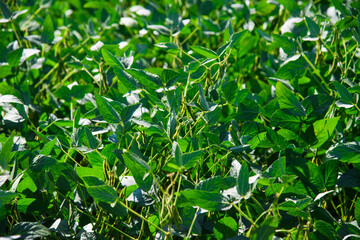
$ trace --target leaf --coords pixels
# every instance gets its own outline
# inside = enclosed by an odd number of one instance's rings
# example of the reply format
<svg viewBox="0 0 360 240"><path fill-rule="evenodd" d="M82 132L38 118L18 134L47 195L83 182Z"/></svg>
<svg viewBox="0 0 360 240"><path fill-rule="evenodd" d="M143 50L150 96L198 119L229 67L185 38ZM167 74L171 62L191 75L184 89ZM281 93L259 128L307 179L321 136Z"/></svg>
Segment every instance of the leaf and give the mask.
<svg viewBox="0 0 360 240"><path fill-rule="evenodd" d="M167 43L159 43L154 45L158 47L159 47L167 51L172 51L176 50L177 53L178 47L176 44L169 42L165 42Z"/></svg>
<svg viewBox="0 0 360 240"><path fill-rule="evenodd" d="M71 96L75 98L76 99L80 99L84 98L85 94L90 93L91 93L94 88L92 85L76 85L71 88Z"/></svg>
<svg viewBox="0 0 360 240"><path fill-rule="evenodd" d="M337 235L335 230L333 226L325 221L320 220L315 222L315 229L328 239L336 239L336 235Z"/></svg>
<svg viewBox="0 0 360 240"><path fill-rule="evenodd" d="M62 99L66 101L67 102L71 102L71 93L70 89L66 86L62 86L54 92L54 96L60 99Z"/></svg>
<svg viewBox="0 0 360 240"><path fill-rule="evenodd" d="M339 82L335 81L334 82L335 87L341 98L341 99L344 103L351 104L352 102L352 96L350 92L342 85Z"/></svg>
<svg viewBox="0 0 360 240"><path fill-rule="evenodd" d="M201 160L201 159L203 152L202 150L197 150L199 151L189 152L191 153L186 153L182 155L182 160L184 164L184 167L185 169L189 169L195 167Z"/></svg>
<svg viewBox="0 0 360 240"><path fill-rule="evenodd" d="M324 178L324 182L327 189L333 189L337 183L338 179L339 171L338 173L339 166L339 162L335 160L331 160L327 161L320 166Z"/></svg>
<svg viewBox="0 0 360 240"><path fill-rule="evenodd" d="M255 230L251 237L251 239L258 240L271 240L274 235L279 223L278 222L275 217L268 217L261 225L260 227Z"/></svg>
<svg viewBox="0 0 360 240"><path fill-rule="evenodd" d="M0 205L4 205L8 203L18 196L18 194L10 191L4 191L0 189Z"/></svg>
<svg viewBox="0 0 360 240"><path fill-rule="evenodd" d="M49 235L51 234L49 230L44 226L41 224L37 222L19 222L14 225L10 232L11 235L20 235L22 240L23 239L28 240L33 239L50 236Z"/></svg>
<svg viewBox="0 0 360 240"><path fill-rule="evenodd" d="M288 111L280 109L279 109L272 115L271 120L271 126L284 128L290 130L294 131L292 132L298 133L300 129L301 123L301 119L299 116L295 116Z"/></svg>
<svg viewBox="0 0 360 240"><path fill-rule="evenodd" d="M291 55L293 55L296 51L296 46L295 41L284 36L276 34L273 34L272 36L273 40L273 44L275 47L282 48L286 54Z"/></svg>
<svg viewBox="0 0 360 240"><path fill-rule="evenodd" d="M216 239L220 240L225 239L229 239L232 237L237 236L238 224L232 217L225 217L216 222L216 223L214 227L214 234L216 238Z"/></svg>
<svg viewBox="0 0 360 240"><path fill-rule="evenodd" d="M161 81L160 77L156 75L145 71L140 69L129 69L125 71L129 74L140 83L147 89L158 89L161 85Z"/></svg>
<svg viewBox="0 0 360 240"><path fill-rule="evenodd" d="M285 61L277 71L275 75L275 77L282 79L289 79L287 80L293 79L293 78L298 76L302 76L305 74L308 67L309 66L305 59L299 55L295 55Z"/></svg>
<svg viewBox="0 0 360 240"><path fill-rule="evenodd" d="M355 206L355 210L354 212L355 218L359 226L360 220L360 199L358 196Z"/></svg>
<svg viewBox="0 0 360 240"><path fill-rule="evenodd" d="M218 57L217 53L214 51L201 46L190 46L191 49L197 53L207 58L213 59L217 59Z"/></svg>
<svg viewBox="0 0 360 240"><path fill-rule="evenodd" d="M46 155L44 156L50 155L51 151L54 149L55 145L57 142L57 138L54 138L54 139L47 143L45 145L43 148L40 153L42 155Z"/></svg>
<svg viewBox="0 0 360 240"><path fill-rule="evenodd" d="M122 155L126 166L131 172L137 184L142 190L146 192L150 191L151 187L153 183L153 178L151 174L148 173L151 169L149 165L142 159L133 153L129 153L127 152Z"/></svg>
<svg viewBox="0 0 360 240"><path fill-rule="evenodd" d="M84 129L86 144L89 148L93 149L97 149L101 144L101 141L95 137L94 138L93 134L87 126L84 126L83 129Z"/></svg>
<svg viewBox="0 0 360 240"><path fill-rule="evenodd" d="M90 196L94 198L95 201L98 201L107 203L111 203L115 202L117 198L117 194L114 188L110 186L105 184L103 181L96 177L92 176L84 176L82 179L84 180L86 187L87 190Z"/></svg>
<svg viewBox="0 0 360 240"><path fill-rule="evenodd" d="M97 106L98 109L101 115L104 119L106 121L109 123L120 123L121 121L120 115L116 112L116 111L109 103L106 99L101 96L97 94L95 94L95 99Z"/></svg>
<svg viewBox="0 0 360 240"><path fill-rule="evenodd" d="M180 167L183 167L185 165L182 158L182 154L179 146L177 142L175 141L174 140L172 147L172 155L175 159L175 163Z"/></svg>
<svg viewBox="0 0 360 240"><path fill-rule="evenodd" d="M181 191L181 193L185 198L190 205L188 206L198 206L205 209L209 211L220 211L229 207L229 204L227 200L222 194L209 192L200 190L184 190L186 191ZM184 203L181 205L183 205L187 206L188 205Z"/></svg>
<svg viewBox="0 0 360 240"><path fill-rule="evenodd" d="M36 156L31 162L29 168L30 166L30 169L36 172L39 172L46 168L48 168L56 164L57 162L55 159L44 155L39 154L41 155Z"/></svg>
<svg viewBox="0 0 360 240"><path fill-rule="evenodd" d="M119 85L123 88L124 88L122 92L124 94L131 90L136 90L138 86L138 81L129 74L120 68L113 68L114 73L119 80Z"/></svg>
<svg viewBox="0 0 360 240"><path fill-rule="evenodd" d="M341 117L336 117L334 118L327 119L323 119L316 121L317 122L313 123L314 131L317 141L315 145L311 146L314 148L318 148L322 146L332 135L338 122L340 118Z"/></svg>
<svg viewBox="0 0 360 240"><path fill-rule="evenodd" d="M1 149L0 156L0 172L2 172L2 170L7 170L8 163L10 162L10 158L13 146L14 132L11 133L11 134L4 144Z"/></svg>
<svg viewBox="0 0 360 240"><path fill-rule="evenodd" d="M278 103L279 103L281 109L289 109L294 110L294 112L300 116L305 116L306 114L305 108L304 108L300 102L295 96L285 85L280 82L276 82L276 95L278 99Z"/></svg>
<svg viewBox="0 0 360 240"><path fill-rule="evenodd" d="M219 193L221 189L222 190L225 190L234 187L236 184L236 179L233 177L225 177L225 178L218 176L214 176L216 177L206 179L202 181L196 185L196 190L201 190L211 192L215 192Z"/></svg>
<svg viewBox="0 0 360 240"><path fill-rule="evenodd" d="M360 161L360 143L358 142L349 142L347 143L341 144L332 149L327 152L327 158L333 159L337 159L342 162L353 163L359 163Z"/></svg>
<svg viewBox="0 0 360 240"><path fill-rule="evenodd" d="M104 48L102 48L101 51L103 57L106 63L111 67L123 69L125 68L123 64L119 61L119 59L106 49Z"/></svg>
<svg viewBox="0 0 360 240"><path fill-rule="evenodd" d="M209 111L209 105L205 98L204 92L201 84L199 82L198 86L199 90L200 104L200 105L204 110Z"/></svg>
<svg viewBox="0 0 360 240"><path fill-rule="evenodd" d="M249 178L249 169L246 163L244 162L241 166L239 174L237 180L237 190L239 194L243 197L245 197L248 193L250 189Z"/></svg>
<svg viewBox="0 0 360 240"><path fill-rule="evenodd" d="M306 22L309 30L310 34L311 37L315 37L319 36L320 32L320 28L319 27L311 18L305 17Z"/></svg>
<svg viewBox="0 0 360 240"><path fill-rule="evenodd" d="M332 0L333 3L336 9L338 10L345 16L351 15L341 2L338 0Z"/></svg>
<svg viewBox="0 0 360 240"><path fill-rule="evenodd" d="M344 187L351 188L360 187L360 171L356 169L350 169L341 175L340 179L339 177L337 184L338 182L339 187Z"/></svg>
<svg viewBox="0 0 360 240"><path fill-rule="evenodd" d="M301 11L299 6L298 5L297 1L293 0L276 0L281 4L285 7L285 8L289 10L292 16L296 17L299 16L300 12Z"/></svg>
<svg viewBox="0 0 360 240"><path fill-rule="evenodd" d="M3 15L5 19L10 19L12 15L12 13L8 6L2 1L0 1L0 8Z"/></svg>
<svg viewBox="0 0 360 240"><path fill-rule="evenodd" d="M22 57L23 51L25 49L21 48L18 48L20 49L17 49L9 53L8 52L7 59L7 60L10 66L15 66L15 67L19 66L21 57Z"/></svg>
<svg viewBox="0 0 360 240"><path fill-rule="evenodd" d="M55 31L53 22L50 14L47 14L44 21L43 26L43 30L41 36L41 42L48 44L51 44L53 41L55 37L54 32Z"/></svg>

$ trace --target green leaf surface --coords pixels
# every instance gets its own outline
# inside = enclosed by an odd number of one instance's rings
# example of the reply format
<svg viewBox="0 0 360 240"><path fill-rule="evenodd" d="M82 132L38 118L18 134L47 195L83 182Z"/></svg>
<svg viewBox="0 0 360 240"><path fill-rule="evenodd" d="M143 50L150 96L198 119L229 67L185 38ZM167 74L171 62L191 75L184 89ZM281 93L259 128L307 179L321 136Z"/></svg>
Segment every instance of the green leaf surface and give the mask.
<svg viewBox="0 0 360 240"><path fill-rule="evenodd" d="M51 234L48 228L37 222L27 222L23 221L25 222L16 223L13 227L10 232L11 235L20 235L22 239L34 239L48 236Z"/></svg>
<svg viewBox="0 0 360 240"><path fill-rule="evenodd" d="M285 85L280 82L277 82L276 87L276 95L278 99L278 103L279 103L281 109L289 109L294 110L294 111L297 115L298 116L303 116L307 115L305 109L300 102L295 96Z"/></svg>
<svg viewBox="0 0 360 240"><path fill-rule="evenodd" d="M314 123L313 122L314 132L317 140L316 144L311 147L316 148L317 148L324 144L332 135L338 122L340 118L338 117L334 117L336 118L324 119L319 120Z"/></svg>
<svg viewBox="0 0 360 240"><path fill-rule="evenodd" d="M103 57L106 63L110 65L109 66L116 68L124 69L124 65L119 61L119 59L106 49L102 48L101 51Z"/></svg>
<svg viewBox="0 0 360 240"><path fill-rule="evenodd" d="M195 52L207 58L213 59L217 59L218 57L217 53L210 49L204 48L206 47L198 46L190 46L191 49Z"/></svg>
<svg viewBox="0 0 360 240"><path fill-rule="evenodd" d="M0 167L4 170L6 170L9 162L10 160L10 156L12 151L14 135L16 133L12 132L11 134L4 144L1 149L0 156Z"/></svg>
<svg viewBox="0 0 360 240"><path fill-rule="evenodd" d="M246 163L244 162L241 166L239 174L237 180L237 185L236 185L238 193L243 197L245 197L248 193L250 189L249 178L249 169Z"/></svg>
<svg viewBox="0 0 360 240"><path fill-rule="evenodd" d="M54 158L43 155L39 154L41 155L36 156L31 162L29 168L30 166L30 169L36 172L39 172L52 166L56 164L57 162Z"/></svg>
<svg viewBox="0 0 360 240"><path fill-rule="evenodd" d="M327 152L327 157L331 159L337 159L342 162L353 163L359 163L360 161L360 143L358 142L347 142L349 143L340 144L335 147Z"/></svg>
<svg viewBox="0 0 360 240"><path fill-rule="evenodd" d="M231 237L237 236L238 225L236 221L233 218L229 217L225 217L217 221L217 222L214 227L214 234L217 240L218 239L219 240L233 238Z"/></svg>
<svg viewBox="0 0 360 240"><path fill-rule="evenodd" d="M117 198L117 194L114 188L110 186L105 184L103 181L96 177L92 176L84 176L83 179L86 185L86 188L91 197L95 198L93 199L100 202L111 203L115 202Z"/></svg>
<svg viewBox="0 0 360 240"><path fill-rule="evenodd" d="M199 190L184 190L186 191L181 191L181 194L185 197L186 201L190 204L192 204L188 206L198 206L205 209L209 211L220 211L228 207L229 205L228 201L227 200L222 194L210 192ZM185 205L187 204L182 204Z"/></svg>
<svg viewBox="0 0 360 240"><path fill-rule="evenodd" d="M95 94L95 98L97 106L98 109L101 115L104 119L106 121L109 123L120 123L121 119L119 114L110 104L105 98L97 94Z"/></svg>
<svg viewBox="0 0 360 240"><path fill-rule="evenodd" d="M268 217L261 225L258 229L256 229L250 238L252 240L271 240L274 235L279 223L274 217Z"/></svg>
<svg viewBox="0 0 360 240"><path fill-rule="evenodd" d="M43 24L43 28L41 36L41 42L48 44L51 44L53 41L55 37L54 32L55 31L54 24L52 18L50 14L48 14L45 19Z"/></svg>
<svg viewBox="0 0 360 240"><path fill-rule="evenodd" d="M153 183L153 178L151 174L149 173L150 169L150 166L142 159L138 156L133 153L124 153L123 156L124 162L126 166L131 172L137 184L143 191L147 192L150 190Z"/></svg>
<svg viewBox="0 0 360 240"><path fill-rule="evenodd" d="M346 103L351 104L352 102L352 96L346 88L338 82L336 80L334 83L336 89L340 96L342 101Z"/></svg>

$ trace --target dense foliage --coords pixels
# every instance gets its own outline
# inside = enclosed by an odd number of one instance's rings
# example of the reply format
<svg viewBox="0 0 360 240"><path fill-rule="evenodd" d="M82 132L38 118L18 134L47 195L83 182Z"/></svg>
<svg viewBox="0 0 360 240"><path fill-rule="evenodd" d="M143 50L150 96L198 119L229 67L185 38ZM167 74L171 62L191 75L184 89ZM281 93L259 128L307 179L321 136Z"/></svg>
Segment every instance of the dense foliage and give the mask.
<svg viewBox="0 0 360 240"><path fill-rule="evenodd" d="M360 5L358 1L325 0L321 1L270 0L252 1L216 0L151 0L141 1L109 0L57 0L1 0L1 15L0 49L0 239L31 239L36 238L65 239L351 239L360 238L360 149L359 84Z"/></svg>

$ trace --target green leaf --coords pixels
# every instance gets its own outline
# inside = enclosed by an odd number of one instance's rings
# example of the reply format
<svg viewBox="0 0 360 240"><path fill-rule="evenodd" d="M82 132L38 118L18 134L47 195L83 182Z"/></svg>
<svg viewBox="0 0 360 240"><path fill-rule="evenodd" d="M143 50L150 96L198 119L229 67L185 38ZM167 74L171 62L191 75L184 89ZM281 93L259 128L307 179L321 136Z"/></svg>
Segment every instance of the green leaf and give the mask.
<svg viewBox="0 0 360 240"><path fill-rule="evenodd" d="M80 99L84 98L85 94L90 93L91 93L94 88L92 85L74 85L71 89L71 96L75 98L76 99Z"/></svg>
<svg viewBox="0 0 360 240"><path fill-rule="evenodd" d="M84 126L83 129L84 129L86 144L89 148L93 149L97 149L101 144L101 141L95 137L94 136L93 134L87 126Z"/></svg>
<svg viewBox="0 0 360 240"><path fill-rule="evenodd" d="M333 189L337 183L338 179L339 171L339 161L333 160L328 160L320 166L324 178L324 182L327 189Z"/></svg>
<svg viewBox="0 0 360 240"><path fill-rule="evenodd" d="M47 156L50 155L51 151L54 149L55 145L57 142L57 138L54 138L54 139L47 143L45 145L41 151L40 154Z"/></svg>
<svg viewBox="0 0 360 240"><path fill-rule="evenodd" d="M16 193L9 191L4 191L0 189L0 205L4 205L8 203L18 196L17 193Z"/></svg>
<svg viewBox="0 0 360 240"><path fill-rule="evenodd" d="M336 9L338 10L345 16L351 15L342 3L338 0L332 0L333 3Z"/></svg>
<svg viewBox="0 0 360 240"><path fill-rule="evenodd" d="M128 152L123 154L123 156L124 162L126 166L131 172L137 184L143 191L147 192L150 190L153 183L153 178L151 174L149 172L151 169L149 165L142 159L133 153L128 153Z"/></svg>
<svg viewBox="0 0 360 240"><path fill-rule="evenodd" d="M191 49L197 53L207 58L213 59L217 59L218 57L217 53L214 51L201 46L190 46Z"/></svg>
<svg viewBox="0 0 360 240"><path fill-rule="evenodd" d="M299 116L305 116L306 114L305 108L304 108L300 102L290 90L283 84L279 81L276 84L276 95L281 109L289 109L294 110L295 114Z"/></svg>
<svg viewBox="0 0 360 240"><path fill-rule="evenodd" d="M153 89L158 89L161 85L161 81L160 77L156 75L145 71L140 69L130 69L125 71L132 76L134 78L146 88Z"/></svg>
<svg viewBox="0 0 360 240"><path fill-rule="evenodd" d="M110 186L105 184L103 181L96 177L92 176L84 176L83 179L85 183L86 187L87 190L90 196L94 198L95 201L103 202L107 203L111 203L115 202L117 198L117 194L114 188Z"/></svg>
<svg viewBox="0 0 360 240"><path fill-rule="evenodd" d="M232 237L237 236L238 224L232 217L225 217L216 222L216 223L213 229L216 239L220 240L225 239L229 239Z"/></svg>
<svg viewBox="0 0 360 240"><path fill-rule="evenodd" d="M196 186L196 190L201 190L211 192L215 192L220 193L220 190L225 190L234 187L236 184L236 179L233 177L226 177L214 176L216 177L206 179L202 181L198 184Z"/></svg>
<svg viewBox="0 0 360 240"><path fill-rule="evenodd" d="M317 122L313 123L314 131L317 141L315 145L311 146L314 148L318 148L322 145L330 138L333 133L338 122L340 118L341 117L337 117L328 119L323 119L316 121Z"/></svg>
<svg viewBox="0 0 360 240"><path fill-rule="evenodd" d="M14 225L10 232L11 235L20 235L22 240L23 239L34 239L48 236L51 234L49 230L44 226L41 224L37 222L19 222Z"/></svg>
<svg viewBox="0 0 360 240"><path fill-rule="evenodd" d="M116 112L116 111L109 103L106 99L101 96L97 94L95 94L95 99L97 106L98 109L101 115L104 119L106 121L109 123L120 123L121 121L120 115Z"/></svg>
<svg viewBox="0 0 360 240"><path fill-rule="evenodd" d="M167 43L161 43L155 44L155 46L159 47L167 51L172 51L177 50L174 52L177 52L178 48L179 47L175 44L170 42L165 42Z"/></svg>
<svg viewBox="0 0 360 240"><path fill-rule="evenodd" d="M337 159L342 162L353 163L359 163L360 161L360 143L358 142L349 142L347 143L341 144L332 149L327 152L327 158L333 159Z"/></svg>
<svg viewBox="0 0 360 240"><path fill-rule="evenodd" d="M10 160L10 156L12 151L13 146L14 132L11 133L11 134L4 144L1 149L0 156L0 168L1 166L0 172L2 172L1 170L7 170L7 166Z"/></svg>
<svg viewBox="0 0 360 240"><path fill-rule="evenodd" d="M184 168L187 169L189 169L195 167L201 160L202 154L203 156L203 151L201 150L197 150L199 151L189 152L191 153L186 153L182 155L182 160L184 164Z"/></svg>
<svg viewBox="0 0 360 240"><path fill-rule="evenodd" d="M3 15L5 19L10 19L12 15L12 13L8 6L4 3L5 2L0 1L0 8Z"/></svg>
<svg viewBox="0 0 360 240"><path fill-rule="evenodd" d="M239 174L237 180L237 190L239 194L243 197L245 197L248 193L250 189L249 178L249 169L245 161L241 166Z"/></svg>
<svg viewBox="0 0 360 240"><path fill-rule="evenodd" d="M275 75L275 77L282 79L286 79L288 80L293 79L293 78L298 76L302 76L305 74L308 67L309 66L305 59L299 55L295 55L283 63L277 71Z"/></svg>
<svg viewBox="0 0 360 240"><path fill-rule="evenodd" d="M62 99L66 101L67 102L71 102L71 93L70 89L67 86L63 86L61 87L54 92L54 96L60 99Z"/></svg>
<svg viewBox="0 0 360 240"><path fill-rule="evenodd" d="M102 47L101 52L103 57L106 63L110 65L109 66L116 68L124 69L125 68L123 64L121 63L117 57L116 57L110 52L107 49L103 48Z"/></svg>
<svg viewBox="0 0 360 240"><path fill-rule="evenodd" d="M358 197L355 205L355 209L354 213L356 221L357 221L358 225L360 224L360 198Z"/></svg>
<svg viewBox="0 0 360 240"><path fill-rule="evenodd" d="M76 172L79 177L82 178L86 176L93 176L99 178L103 181L105 181L104 172L102 166L101 168L96 166L94 168L86 167L76 167Z"/></svg>
<svg viewBox="0 0 360 240"><path fill-rule="evenodd" d="M311 18L305 17L306 22L309 30L310 34L311 37L315 37L319 36L320 32L320 28L319 27Z"/></svg>
<svg viewBox="0 0 360 240"><path fill-rule="evenodd" d="M227 200L222 194L209 192L200 190L184 190L186 191L181 191L181 193L185 198L188 204L184 203L181 203L179 207L184 206L182 205L189 206L197 206L201 208L205 209L209 211L220 211L229 207L229 203Z"/></svg>
<svg viewBox="0 0 360 240"><path fill-rule="evenodd" d="M283 49L285 53L289 55L293 55L296 51L296 46L295 41L284 36L276 34L272 34L273 42L274 47L281 48Z"/></svg>
<svg viewBox="0 0 360 240"><path fill-rule="evenodd" d="M204 92L201 84L199 82L198 86L199 90L200 104L200 105L204 110L209 111L209 107L208 103L205 98Z"/></svg>
<svg viewBox="0 0 360 240"><path fill-rule="evenodd" d="M346 103L351 104L352 102L352 96L350 92L342 85L339 82L335 81L334 80L334 84L336 89L340 96L342 101Z"/></svg>
<svg viewBox="0 0 360 240"><path fill-rule="evenodd" d="M51 44L53 41L55 37L54 32L55 31L53 22L50 14L47 14L43 24L43 30L41 36L41 42L48 44Z"/></svg>
<svg viewBox="0 0 360 240"><path fill-rule="evenodd" d="M328 239L336 239L337 234L333 226L330 224L322 220L319 220L315 222L315 229Z"/></svg>
<svg viewBox="0 0 360 240"><path fill-rule="evenodd" d="M268 217L261 225L260 227L255 230L250 239L253 240L271 240L274 235L279 223L278 222L275 217Z"/></svg>
<svg viewBox="0 0 360 240"><path fill-rule="evenodd" d="M298 1L292 0L276 0L281 4L288 10L289 10L292 16L297 17L299 16L301 10L297 2Z"/></svg>
<svg viewBox="0 0 360 240"><path fill-rule="evenodd" d="M279 127L287 129L292 131L296 133L298 133L300 129L301 124L301 120L299 116L295 116L290 112L285 110L279 109L272 115L271 120L271 126L275 127Z"/></svg>
<svg viewBox="0 0 360 240"><path fill-rule="evenodd" d="M15 66L15 67L19 66L21 57L22 57L23 51L25 49L21 48L18 48L20 49L17 49L9 53L8 52L7 59L7 60L10 66Z"/></svg>
<svg viewBox="0 0 360 240"><path fill-rule="evenodd" d="M174 140L172 147L172 155L175 159L175 163L180 167L183 167L185 165L182 158L182 154L179 146L177 142L175 141Z"/></svg>
<svg viewBox="0 0 360 240"><path fill-rule="evenodd" d="M136 90L138 86L138 81L133 77L129 74L120 68L113 68L113 70L116 76L119 80L119 85L123 88L121 92L122 93L124 94L131 90Z"/></svg>
<svg viewBox="0 0 360 240"><path fill-rule="evenodd" d="M40 172L42 170L50 167L56 164L57 162L54 158L43 155L39 154L41 155L36 156L31 162L29 168L30 166L30 169L36 172Z"/></svg>

